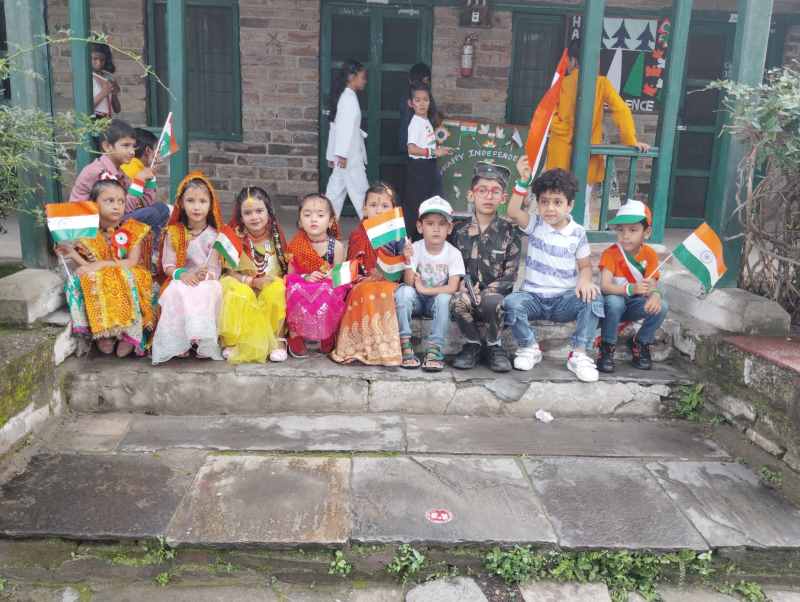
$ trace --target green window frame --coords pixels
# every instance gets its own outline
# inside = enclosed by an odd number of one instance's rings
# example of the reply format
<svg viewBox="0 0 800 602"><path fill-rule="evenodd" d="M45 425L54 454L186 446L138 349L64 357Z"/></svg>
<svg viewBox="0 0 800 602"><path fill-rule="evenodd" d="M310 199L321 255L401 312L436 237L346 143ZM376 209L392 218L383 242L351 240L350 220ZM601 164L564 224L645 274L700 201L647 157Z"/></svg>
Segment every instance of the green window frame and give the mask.
<svg viewBox="0 0 800 602"><path fill-rule="evenodd" d="M7 37L4 4L3 0L0 0L0 57L5 57L8 51L7 44ZM10 79L0 80L0 105L10 104L11 100L11 96Z"/></svg>
<svg viewBox="0 0 800 602"><path fill-rule="evenodd" d="M242 141L242 114L241 69L239 37L240 28L238 0L187 0L186 47L189 138L196 140ZM147 60L163 83L168 84L166 39L169 33L166 29L166 0L147 0ZM169 111L169 94L151 75L148 85L148 124L154 128L161 128ZM225 40L219 26L226 21L231 24L228 32L230 61L219 61L220 52L212 52L210 44L218 45ZM204 23L214 20L213 35L203 36Z"/></svg>

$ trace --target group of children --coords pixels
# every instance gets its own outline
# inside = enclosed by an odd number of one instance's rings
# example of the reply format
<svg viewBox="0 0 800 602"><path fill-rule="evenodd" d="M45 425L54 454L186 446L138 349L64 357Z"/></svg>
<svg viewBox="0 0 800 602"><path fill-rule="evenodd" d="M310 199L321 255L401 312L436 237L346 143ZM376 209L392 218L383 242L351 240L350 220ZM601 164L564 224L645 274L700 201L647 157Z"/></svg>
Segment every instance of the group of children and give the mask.
<svg viewBox="0 0 800 602"><path fill-rule="evenodd" d="M155 141L115 119L102 140L103 155L80 172L71 199L90 199L99 205L100 227L97 236L57 248L77 264L72 289L79 299L70 305L76 332L91 335L101 353L121 355L150 353L154 364L190 355L239 363L275 361L308 356L307 342L313 341L336 362L442 370L445 365L444 349L451 317L467 341L452 362L456 369L470 369L483 360L495 372L532 369L542 358L530 320L577 321L567 366L583 382L597 381L599 371L612 372L619 322L645 320L632 342L633 364L646 370L651 365L649 348L668 308L658 288L657 255L646 243L652 220L644 203L626 202L613 221L619 238L601 257L601 285L594 285L586 232L570 216L576 189L575 177L563 170L549 170L531 183L530 168L524 156L517 165L519 174L505 219L497 214L505 199L510 170L490 163L477 164L469 193L473 216L455 224L451 204L436 194L420 203L414 225L420 241L396 241L374 250L362 222L351 234L347 247L341 244L334 206L323 194L308 194L299 204L297 234L287 243L266 190L250 185L237 194L232 215L226 223L212 182L200 172L189 173L180 185L172 208L157 202L151 186L142 194L130 194L131 179L154 181L149 164ZM373 218L400 205L393 187L380 183L369 187L363 209L363 219ZM421 314L433 318L422 358L416 355L411 339L411 319ZM214 245L223 229L237 238L242 251L237 265L228 264ZM358 265L358 276L349 284L334 286L331 269L346 260ZM522 232L529 236L522 289L513 292L519 268ZM504 325L509 327L518 348L512 364L500 338ZM402 284L391 281L382 261L403 263ZM593 351L596 331L602 319L600 351L596 365ZM525 204L530 192L535 195L538 211L530 214Z"/></svg>

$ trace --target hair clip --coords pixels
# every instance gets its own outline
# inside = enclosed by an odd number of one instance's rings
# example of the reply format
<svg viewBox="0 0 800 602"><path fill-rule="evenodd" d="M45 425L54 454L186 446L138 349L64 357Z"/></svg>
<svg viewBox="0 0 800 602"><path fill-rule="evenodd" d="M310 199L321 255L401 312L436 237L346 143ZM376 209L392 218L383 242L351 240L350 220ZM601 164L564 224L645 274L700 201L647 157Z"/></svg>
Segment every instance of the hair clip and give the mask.
<svg viewBox="0 0 800 602"><path fill-rule="evenodd" d="M115 175L107 171L103 171L100 175L99 177L99 181L111 181L119 183L119 178Z"/></svg>

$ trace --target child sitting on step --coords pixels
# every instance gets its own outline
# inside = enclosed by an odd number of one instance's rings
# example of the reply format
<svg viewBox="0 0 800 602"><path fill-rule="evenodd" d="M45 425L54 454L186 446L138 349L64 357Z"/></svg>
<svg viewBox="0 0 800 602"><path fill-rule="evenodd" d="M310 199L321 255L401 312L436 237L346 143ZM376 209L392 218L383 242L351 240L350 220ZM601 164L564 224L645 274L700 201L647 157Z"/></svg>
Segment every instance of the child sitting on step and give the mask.
<svg viewBox="0 0 800 602"><path fill-rule="evenodd" d="M333 205L327 197L321 194L309 194L301 200L299 208L298 231L287 247L290 259L286 281L286 303L288 334L288 351L293 357L300 358L308 356L305 340L320 341L320 351L327 354L333 350L339 325L345 310L345 301L350 285L334 287L329 274L333 266L344 261L346 251L338 238L338 228Z"/></svg>
<svg viewBox="0 0 800 602"><path fill-rule="evenodd" d="M237 267L228 269L221 281L223 292L223 308L219 318L219 331L224 347L223 355L232 363L266 362L267 358L276 362L286 361L287 354L282 336L286 312L284 276L288 267L284 251L286 243L267 192L258 186L249 186L242 189L235 199L234 214L230 223L241 243L242 250Z"/></svg>
<svg viewBox="0 0 800 602"><path fill-rule="evenodd" d="M423 239L404 247L407 267L404 273L404 284L395 292L402 356L402 368L417 368L420 364L411 344L411 316L426 315L432 317L433 321L422 365L423 370L432 372L444 370L443 352L447 330L449 326L449 308L451 297L457 291L465 270L462 255L446 238L452 233L452 207L446 200L435 195L421 203L416 226Z"/></svg>
<svg viewBox="0 0 800 602"><path fill-rule="evenodd" d="M601 346L597 364L598 370L609 373L615 370L614 356L620 322L643 320L643 324L637 333L629 342L632 354L632 365L638 369L649 370L652 366L650 348L657 330L665 319L668 309L666 301L657 287L659 276L657 269L659 261L655 250L645 242L652 234L652 212L643 202L631 199L622 206L609 224L614 226L617 234L617 243L606 249L600 258L601 285L604 296L605 314L601 327Z"/></svg>
<svg viewBox="0 0 800 602"><path fill-rule="evenodd" d="M566 367L584 382L596 382L600 378L594 362L589 353L599 321L604 315L602 295L598 286L593 283L590 249L584 228L575 222L570 214L577 189L577 179L570 173L559 168L545 172L532 183L531 192L536 196L538 213L532 216L523 205L528 193L531 170L527 157L523 155L516 165L521 179L517 181L507 214L528 236L525 279L521 291L510 294L504 301L505 323L510 326L518 348L514 362L516 370L530 370L543 358L529 320L548 320L556 322L578 321Z"/></svg>

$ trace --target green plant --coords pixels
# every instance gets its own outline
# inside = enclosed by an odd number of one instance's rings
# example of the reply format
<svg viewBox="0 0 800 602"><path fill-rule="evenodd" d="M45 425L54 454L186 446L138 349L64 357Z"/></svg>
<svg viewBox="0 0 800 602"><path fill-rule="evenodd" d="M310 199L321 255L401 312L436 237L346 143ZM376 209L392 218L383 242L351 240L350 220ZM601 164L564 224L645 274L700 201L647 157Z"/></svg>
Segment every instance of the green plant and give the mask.
<svg viewBox="0 0 800 602"><path fill-rule="evenodd" d="M743 580L736 583L719 585L715 588L722 593L727 594L734 594L738 595L747 602L766 602L768 599L760 585L754 582L746 581Z"/></svg>
<svg viewBox="0 0 800 602"><path fill-rule="evenodd" d="M336 550L330 563L328 573L331 575L337 575L343 577L347 577L352 571L352 565L346 558L341 550Z"/></svg>
<svg viewBox="0 0 800 602"><path fill-rule="evenodd" d="M154 543L146 543L143 548L144 553L141 557L131 556L123 552L115 554L112 558L112 564L127 566L148 566L160 564L173 560L175 557L176 551L169 546L164 537L159 536Z"/></svg>
<svg viewBox="0 0 800 602"><path fill-rule="evenodd" d="M692 386L682 386L680 389L680 396L677 402L675 412L677 416L692 421L699 421L701 416L705 400L704 397L704 384L697 384Z"/></svg>
<svg viewBox="0 0 800 602"><path fill-rule="evenodd" d="M4 578L0 578L0 592L1 592L5 591L7 584L7 580Z"/></svg>
<svg viewBox="0 0 800 602"><path fill-rule="evenodd" d="M159 573L154 579L154 582L158 585L162 587L166 586L170 583L172 579L172 574L168 571Z"/></svg>
<svg viewBox="0 0 800 602"><path fill-rule="evenodd" d="M760 468L759 475L762 481L767 485L776 488L780 488L783 484L783 475L780 471L772 470L768 465L764 465Z"/></svg>
<svg viewBox="0 0 800 602"><path fill-rule="evenodd" d="M404 544L399 547L390 563L386 567L387 572L393 575L403 583L414 577L424 567L426 560L425 556L420 552L407 544Z"/></svg>

